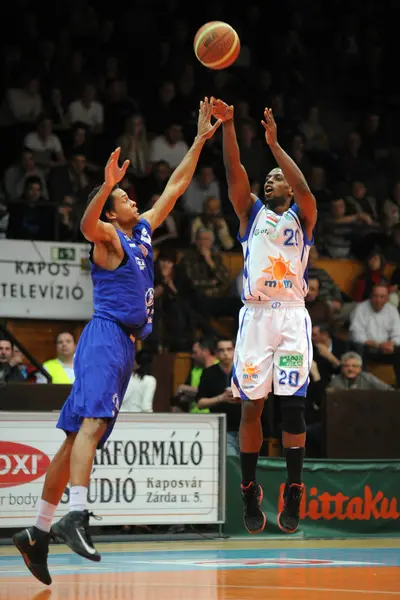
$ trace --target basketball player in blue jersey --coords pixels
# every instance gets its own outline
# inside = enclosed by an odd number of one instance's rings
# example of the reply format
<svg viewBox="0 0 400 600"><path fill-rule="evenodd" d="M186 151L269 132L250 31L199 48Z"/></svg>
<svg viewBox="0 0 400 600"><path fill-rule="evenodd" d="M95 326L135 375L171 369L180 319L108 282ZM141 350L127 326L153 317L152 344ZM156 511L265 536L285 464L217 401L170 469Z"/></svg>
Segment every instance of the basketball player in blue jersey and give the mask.
<svg viewBox="0 0 400 600"><path fill-rule="evenodd" d="M260 533L266 525L266 518L260 507L263 494L261 486L256 482L256 468L262 440L261 416L265 399L273 387L274 393L279 399L282 419L282 440L287 466L287 478L283 498L283 507L278 516L278 525L286 534L295 532L299 523L300 503L303 491L302 470L305 451L305 399L312 359L311 324L304 300L308 290L307 275L307 261L317 217L316 202L299 168L278 143L276 125L271 109L265 109L263 124L266 140L279 167L272 170L265 179L263 201L251 193L248 177L241 163L234 125L233 107L212 98L214 117L223 120L223 153L230 198L240 222L238 238L242 244L244 255L243 306L240 313L232 380L232 388L235 398L242 400L242 415L239 435L241 455L242 481L241 487L244 504L244 522L249 533Z"/></svg>
<svg viewBox="0 0 400 600"><path fill-rule="evenodd" d="M90 257L94 299L94 316L85 328L78 343L74 363L76 381L60 413L57 426L66 432L66 439L48 467L35 525L16 534L13 540L33 575L48 586L51 582L47 561L50 537L66 543L74 552L92 561L99 561L101 557L94 547L88 530L90 514L87 509L87 492L96 448L102 447L113 429L133 368L135 352L135 339L143 339L150 334L152 327L154 296L152 233L166 218L191 181L203 146L221 124L219 120L211 124L212 106L206 97L200 104L197 135L191 147L179 166L175 169L159 199L149 211L140 216L136 205L118 185L126 173L129 161L119 167L120 148L112 153L105 168L105 180L102 186L93 191L81 223L81 232L91 244ZM51 527L54 514L69 481L70 485L69 512Z"/></svg>

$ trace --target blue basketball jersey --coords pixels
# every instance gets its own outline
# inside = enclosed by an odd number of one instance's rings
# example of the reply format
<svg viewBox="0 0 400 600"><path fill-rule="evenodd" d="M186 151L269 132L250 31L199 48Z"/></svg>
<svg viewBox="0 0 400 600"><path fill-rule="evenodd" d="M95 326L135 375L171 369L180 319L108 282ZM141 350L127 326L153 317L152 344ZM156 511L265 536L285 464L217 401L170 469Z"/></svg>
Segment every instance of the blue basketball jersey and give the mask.
<svg viewBox="0 0 400 600"><path fill-rule="evenodd" d="M111 271L103 269L94 263L91 255L91 274L93 285L94 309L94 316L105 318L114 321L130 332L138 339L144 339L151 333L152 328L154 305L154 259L151 238L151 226L144 218L132 229L132 238L116 229L125 255L120 266L115 270Z"/></svg>

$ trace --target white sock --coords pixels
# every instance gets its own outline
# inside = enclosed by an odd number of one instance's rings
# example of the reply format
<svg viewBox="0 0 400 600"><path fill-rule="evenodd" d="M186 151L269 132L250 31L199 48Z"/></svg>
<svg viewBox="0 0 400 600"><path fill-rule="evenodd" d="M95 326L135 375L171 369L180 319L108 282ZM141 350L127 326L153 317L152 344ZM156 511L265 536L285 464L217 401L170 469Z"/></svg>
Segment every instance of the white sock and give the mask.
<svg viewBox="0 0 400 600"><path fill-rule="evenodd" d="M86 509L87 501L87 495L88 489L84 486L73 486L70 488L69 511L83 511Z"/></svg>
<svg viewBox="0 0 400 600"><path fill-rule="evenodd" d="M49 503L41 499L39 503L35 526L42 531L46 532L50 532L51 527L55 512L56 512L57 506Z"/></svg>

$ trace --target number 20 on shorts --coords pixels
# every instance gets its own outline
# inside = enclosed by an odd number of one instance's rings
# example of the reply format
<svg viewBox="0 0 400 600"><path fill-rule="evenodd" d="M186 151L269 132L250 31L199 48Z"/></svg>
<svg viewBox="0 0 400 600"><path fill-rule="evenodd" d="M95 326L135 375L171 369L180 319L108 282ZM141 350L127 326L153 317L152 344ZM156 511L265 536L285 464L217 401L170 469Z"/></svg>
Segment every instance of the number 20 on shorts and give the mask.
<svg viewBox="0 0 400 600"><path fill-rule="evenodd" d="M299 372L297 371L290 371L280 370L279 377L279 384L282 385L288 385L294 387L298 387L299 377Z"/></svg>

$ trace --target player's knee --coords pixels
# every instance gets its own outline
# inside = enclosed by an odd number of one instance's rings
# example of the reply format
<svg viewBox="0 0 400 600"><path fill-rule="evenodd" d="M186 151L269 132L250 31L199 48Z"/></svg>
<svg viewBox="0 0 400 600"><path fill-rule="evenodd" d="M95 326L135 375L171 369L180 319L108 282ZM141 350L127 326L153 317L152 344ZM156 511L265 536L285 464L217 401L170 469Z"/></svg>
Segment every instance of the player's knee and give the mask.
<svg viewBox="0 0 400 600"><path fill-rule="evenodd" d="M298 435L306 432L306 426L304 413L305 411L305 406L304 399L300 397L292 398L294 397L280 397L281 411L281 425L283 431L293 435Z"/></svg>
<svg viewBox="0 0 400 600"><path fill-rule="evenodd" d="M85 418L82 423L80 430L80 432L88 437L98 440L102 437L107 426L107 419L97 418Z"/></svg>
<svg viewBox="0 0 400 600"><path fill-rule="evenodd" d="M256 420L260 418L263 410L265 399L257 399L259 400L243 401L242 404L242 408L241 419L242 423L251 422Z"/></svg>

